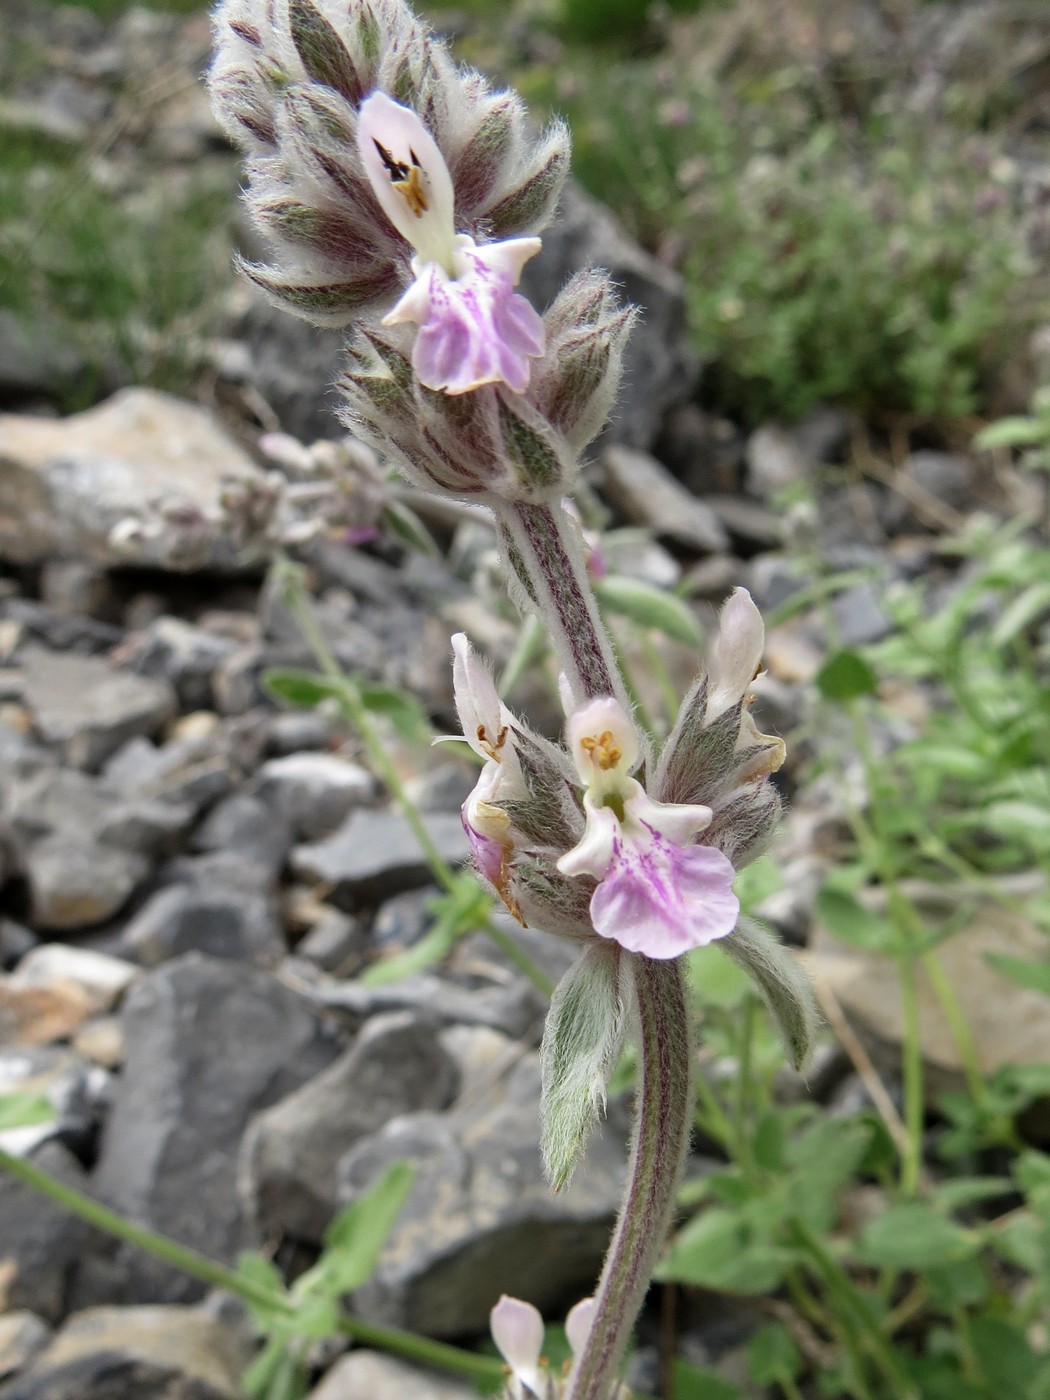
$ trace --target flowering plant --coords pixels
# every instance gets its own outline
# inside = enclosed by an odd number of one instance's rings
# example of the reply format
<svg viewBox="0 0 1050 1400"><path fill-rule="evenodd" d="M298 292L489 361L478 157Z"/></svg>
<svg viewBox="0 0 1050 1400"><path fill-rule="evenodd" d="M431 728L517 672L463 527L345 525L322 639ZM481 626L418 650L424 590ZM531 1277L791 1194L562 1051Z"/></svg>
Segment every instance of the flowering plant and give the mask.
<svg viewBox="0 0 1050 1400"><path fill-rule="evenodd" d="M247 205L276 250L273 266L242 264L246 274L268 294L314 322L348 324L348 368L339 383L342 418L355 435L424 489L487 506L494 516L507 578L521 611L538 613L560 660L566 727L563 747L533 732L504 706L489 674L462 634L453 639L455 697L464 737L485 763L461 814L481 873L517 919L579 943L582 954L554 993L543 1044L543 1147L551 1182L560 1188L574 1170L628 1033L640 1049L636 1123L623 1207L597 1292L575 1332L575 1356L562 1392L570 1400L610 1400L619 1393L618 1367L670 1217L691 1124L691 1024L679 955L715 940L752 973L780 1022L797 1064L807 1051L812 1016L804 981L772 936L739 917L734 874L769 842L780 807L770 776L784 759L781 740L758 733L748 706L765 634L748 593L738 589L724 606L710 664L683 701L675 728L658 754L638 729L586 570L578 528L561 504L578 474L580 456L613 407L632 310L621 306L604 272L579 273L541 316L516 289L524 263L537 254L568 168L568 134L559 123L534 140L516 94L492 91L478 74L460 69L400 0L227 0L217 11L217 52L210 79L215 111L248 157ZM494 1333L514 1371L509 1395L547 1400L555 1387L538 1362L543 1326L526 1304L504 1299L494 1313Z"/></svg>

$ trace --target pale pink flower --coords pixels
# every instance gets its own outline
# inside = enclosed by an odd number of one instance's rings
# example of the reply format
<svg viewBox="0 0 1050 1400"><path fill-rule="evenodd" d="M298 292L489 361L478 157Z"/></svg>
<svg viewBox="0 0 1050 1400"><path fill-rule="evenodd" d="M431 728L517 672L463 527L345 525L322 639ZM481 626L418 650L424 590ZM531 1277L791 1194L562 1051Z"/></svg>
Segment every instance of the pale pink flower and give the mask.
<svg viewBox="0 0 1050 1400"><path fill-rule="evenodd" d="M546 1393L546 1376L540 1365L544 1338L543 1317L533 1305L504 1294L490 1313L490 1332L497 1348L511 1370L514 1379L530 1396L543 1397Z"/></svg>
<svg viewBox="0 0 1050 1400"><path fill-rule="evenodd" d="M518 394L524 392L530 379L530 360L543 354L545 341L542 320L527 300L513 291L525 263L540 250L540 238L527 237L477 244L469 235L455 232L453 183L437 144L416 113L377 90L360 107L357 135L358 152L376 197L391 223L416 251L410 262L414 280L384 320L386 324L410 322L420 325L413 352L413 365L420 383L433 390L460 395L487 384L502 383Z"/></svg>
<svg viewBox="0 0 1050 1400"><path fill-rule="evenodd" d="M583 802L586 825L582 840L558 861L558 870L570 877L589 873L599 881L589 907L595 931L633 952L660 959L672 958L732 933L740 907L731 886L736 873L730 861L716 848L695 844L695 838L713 819L709 806L670 804L653 801L631 773L640 760L640 747L635 728L617 700L598 697L569 715L567 730L569 748L585 789Z"/></svg>

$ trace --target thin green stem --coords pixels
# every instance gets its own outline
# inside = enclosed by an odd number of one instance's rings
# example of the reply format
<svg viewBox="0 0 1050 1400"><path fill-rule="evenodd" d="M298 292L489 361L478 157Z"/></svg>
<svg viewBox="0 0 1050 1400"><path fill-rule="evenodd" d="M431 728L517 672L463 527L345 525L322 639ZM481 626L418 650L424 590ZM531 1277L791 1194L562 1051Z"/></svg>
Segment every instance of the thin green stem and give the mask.
<svg viewBox="0 0 1050 1400"><path fill-rule="evenodd" d="M924 1116L924 1097L921 1034L918 995L917 962L909 952L898 959L903 1027L902 1047L903 1117L907 1138L907 1149L901 1161L900 1188L905 1195L915 1195L920 1182L922 1158L922 1135Z"/></svg>
<svg viewBox="0 0 1050 1400"><path fill-rule="evenodd" d="M293 1300L274 1292L218 1262L151 1229L128 1220L86 1194L53 1178L26 1158L18 1158L0 1149L0 1168L88 1224L167 1263L213 1287L232 1293L251 1305L293 1321L297 1310ZM396 1328L381 1326L344 1313L338 1321L339 1330L358 1341L439 1367L485 1378L499 1377L504 1370L498 1361Z"/></svg>
<svg viewBox="0 0 1050 1400"><path fill-rule="evenodd" d="M677 961L655 961L636 955L627 955L634 978L640 1048L635 1122L626 1190L596 1295L596 1309L588 1339L569 1376L567 1400L610 1400L627 1341L643 1300L674 1209L676 1193L690 1133L693 1099L691 1083L691 1019L682 970Z"/></svg>
<svg viewBox="0 0 1050 1400"><path fill-rule="evenodd" d="M286 601L322 673L335 684L340 705L355 728L366 750L373 769L383 783L411 830L437 883L449 894L456 888L456 874L443 857L386 750L383 739L354 681L343 670L329 645L296 571L288 570L282 581L286 586ZM528 979L546 996L552 995L553 984L544 972L490 916L485 915L478 925Z"/></svg>
<svg viewBox="0 0 1050 1400"><path fill-rule="evenodd" d="M917 1388L903 1371L883 1331L878 1318L874 1316L863 1296L857 1290L847 1274L804 1220L797 1216L792 1220L796 1233L831 1295L837 1300L839 1316L852 1333L859 1347L868 1351L893 1390L894 1400L921 1400Z"/></svg>

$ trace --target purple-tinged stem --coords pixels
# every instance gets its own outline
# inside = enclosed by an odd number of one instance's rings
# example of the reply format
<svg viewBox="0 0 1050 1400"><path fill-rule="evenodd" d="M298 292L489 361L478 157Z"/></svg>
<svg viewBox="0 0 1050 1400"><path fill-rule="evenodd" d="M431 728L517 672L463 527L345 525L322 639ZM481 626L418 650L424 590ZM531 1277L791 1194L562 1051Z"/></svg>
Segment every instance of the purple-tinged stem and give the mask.
<svg viewBox="0 0 1050 1400"><path fill-rule="evenodd" d="M596 1295L596 1310L588 1341L572 1368L566 1400L610 1400L615 1394L623 1355L670 1224L693 1119L692 1070L692 1021L680 960L656 961L634 954L628 961L634 976L640 1049L635 1121L626 1189Z"/></svg>
<svg viewBox="0 0 1050 1400"><path fill-rule="evenodd" d="M599 696L614 696L629 713L631 706L624 689L610 639L599 614L595 596L587 578L576 525L560 507L522 502L501 502L496 505L504 552L519 584L547 628L577 703Z"/></svg>

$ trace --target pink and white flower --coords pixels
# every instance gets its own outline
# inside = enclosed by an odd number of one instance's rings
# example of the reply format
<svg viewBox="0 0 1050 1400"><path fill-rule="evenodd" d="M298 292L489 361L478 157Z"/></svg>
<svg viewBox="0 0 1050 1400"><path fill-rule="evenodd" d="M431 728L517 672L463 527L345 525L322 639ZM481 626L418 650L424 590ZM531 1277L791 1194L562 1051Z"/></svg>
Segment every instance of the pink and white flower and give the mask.
<svg viewBox="0 0 1050 1400"><path fill-rule="evenodd" d="M527 237L477 244L469 235L455 232L453 183L442 153L416 113L377 90L363 102L358 116L357 149L377 199L391 223L416 251L410 263L414 281L383 321L387 324L411 322L421 326L413 351L413 365L421 385L453 395L501 382L517 393L525 392L530 378L530 360L543 354L545 341L542 320L526 298L514 292L525 263L540 250L540 238Z"/></svg>
<svg viewBox="0 0 1050 1400"><path fill-rule="evenodd" d="M744 700L737 749L756 748L758 752L747 776L756 777L776 771L782 766L785 756L785 745L778 737L760 734L749 708L749 689L760 672L765 640L764 624L760 613L746 588L737 587L721 608L718 633L710 657L708 694L705 721L709 723Z"/></svg>
<svg viewBox="0 0 1050 1400"><path fill-rule="evenodd" d="M586 825L582 841L558 860L558 870L571 877L589 873L599 881L589 907L595 931L633 952L660 959L671 958L732 933L740 907L731 886L736 874L730 861L716 848L695 844L695 837L711 823L712 811L708 806L660 803L652 799L631 773L640 760L640 745L633 724L617 701L598 697L569 715L567 730L568 745L585 789L583 802Z"/></svg>

